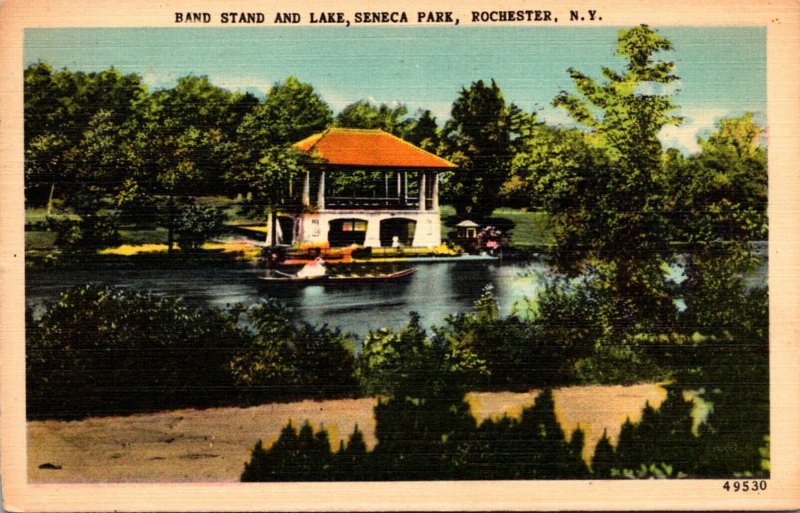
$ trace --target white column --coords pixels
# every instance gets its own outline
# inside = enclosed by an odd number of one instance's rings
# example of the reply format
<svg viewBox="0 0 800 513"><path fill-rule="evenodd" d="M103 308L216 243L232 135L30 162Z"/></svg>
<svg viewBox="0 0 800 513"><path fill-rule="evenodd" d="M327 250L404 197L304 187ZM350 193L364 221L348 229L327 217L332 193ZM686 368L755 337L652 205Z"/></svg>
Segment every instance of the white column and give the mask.
<svg viewBox="0 0 800 513"><path fill-rule="evenodd" d="M425 192L426 186L426 172L421 170L418 174L418 187L419 209L421 211L426 211L426 196Z"/></svg>
<svg viewBox="0 0 800 513"><path fill-rule="evenodd" d="M317 199L317 206L319 210L325 210L325 172L323 169L320 173L318 192Z"/></svg>
<svg viewBox="0 0 800 513"><path fill-rule="evenodd" d="M304 176L303 182L302 197L301 202L302 200L302 205L306 207L310 205L310 172L306 169Z"/></svg>
<svg viewBox="0 0 800 513"><path fill-rule="evenodd" d="M380 223L381 217L376 214L369 214L366 216L367 222L367 229L365 236L364 247L380 247Z"/></svg>
<svg viewBox="0 0 800 513"><path fill-rule="evenodd" d="M432 210L439 212L439 174L435 170L432 174Z"/></svg>
<svg viewBox="0 0 800 513"><path fill-rule="evenodd" d="M402 196L402 192L401 175L399 171L396 172L397 191L397 195L398 203L400 202Z"/></svg>

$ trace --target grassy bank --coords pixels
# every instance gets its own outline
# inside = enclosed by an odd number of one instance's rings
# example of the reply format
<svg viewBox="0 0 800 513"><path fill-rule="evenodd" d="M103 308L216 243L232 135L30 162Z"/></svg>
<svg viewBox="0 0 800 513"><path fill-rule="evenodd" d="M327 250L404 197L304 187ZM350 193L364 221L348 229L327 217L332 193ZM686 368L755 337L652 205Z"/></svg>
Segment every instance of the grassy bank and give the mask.
<svg viewBox="0 0 800 513"><path fill-rule="evenodd" d="M546 213L532 212L518 209L500 208L488 220L477 220L482 224L494 225L508 235L508 243L512 248L525 251L541 250L552 244L552 236L548 230ZM57 250L55 244L56 234L45 229L47 220L47 209L43 207L26 209L26 224L28 228L25 235L26 254L30 257L43 257L48 253ZM264 219L251 213L244 212L239 201L220 196L197 197L197 204L217 207L223 210L227 217L226 225L232 233L244 233L238 227L250 225L260 226L265 223ZM166 244L168 235L165 227L144 227L129 225L119 226L121 245L143 245ZM467 217L457 216L453 207L444 204L441 208L441 234L443 241L455 237L456 224ZM76 218L72 214L57 207L52 214L60 218Z"/></svg>
<svg viewBox="0 0 800 513"><path fill-rule="evenodd" d="M518 209L504 208L496 209L490 218L485 220L475 219L465 216L457 216L453 207L444 204L441 208L441 235L443 240L453 238L456 232L456 224L465 219L470 219L482 225L492 225L503 231L508 237L508 243L512 248L520 250L541 250L553 244L553 237L547 226L547 215L543 212L536 212Z"/></svg>

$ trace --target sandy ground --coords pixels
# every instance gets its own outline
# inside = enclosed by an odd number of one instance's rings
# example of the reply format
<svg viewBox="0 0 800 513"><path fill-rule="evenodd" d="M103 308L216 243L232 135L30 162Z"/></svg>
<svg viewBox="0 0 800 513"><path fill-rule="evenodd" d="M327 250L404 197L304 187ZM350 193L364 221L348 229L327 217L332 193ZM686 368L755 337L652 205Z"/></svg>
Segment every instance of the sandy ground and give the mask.
<svg viewBox="0 0 800 513"><path fill-rule="evenodd" d="M291 420L296 427L307 420L316 430L322 425L328 430L332 445L338 450L339 440L347 440L357 423L364 436L369 449L375 445L373 407L376 400L368 399L271 404L247 408L219 408L203 410L182 410L122 417L101 417L69 422L59 421L34 421L28 423L28 481L41 482L63 482L238 481L255 443L261 438L267 447L276 440L281 429ZM59 468L39 468L48 463Z"/></svg>
<svg viewBox="0 0 800 513"><path fill-rule="evenodd" d="M79 421L33 421L28 423L28 474L30 482L170 482L193 481L215 482L238 481L253 446L260 438L267 447L278 438L280 430L291 420L297 427L307 419L316 430L322 425L328 430L333 448L338 448L340 440L347 440L357 423L370 450L375 444L374 398L356 400L314 401L264 405L247 408L224 408L201 410L184 410L120 417L91 418ZM657 383L631 386L596 386L563 388L554 391L556 417L568 435L579 425L586 433L584 457L589 460L605 430L614 445L625 418L638 422L646 402L657 408L666 397L666 390ZM466 397L476 421L504 416L518 417L524 408L533 405L538 391L525 393L471 393Z"/></svg>

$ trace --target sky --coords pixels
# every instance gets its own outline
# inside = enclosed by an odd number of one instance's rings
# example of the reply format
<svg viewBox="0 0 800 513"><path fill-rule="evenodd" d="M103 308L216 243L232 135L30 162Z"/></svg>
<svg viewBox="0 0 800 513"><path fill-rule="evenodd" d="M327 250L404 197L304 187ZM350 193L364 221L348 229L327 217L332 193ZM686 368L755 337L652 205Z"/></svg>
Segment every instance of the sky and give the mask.
<svg viewBox="0 0 800 513"><path fill-rule="evenodd" d="M551 106L552 99L562 90L573 90L567 69L571 67L598 78L603 66L621 70L625 61L614 53L618 28L466 27L266 27L230 28L26 29L24 47L24 65L46 60L56 69L66 68L72 71L99 71L113 66L124 73L138 73L151 90L174 85L178 78L191 74L207 76L216 86L263 95L274 84L291 75L311 84L336 113L351 102L364 99L379 103L406 103L411 111L430 108L441 126L449 117L450 108L461 89L478 80L496 80L506 99L528 111L537 110L541 118L552 124L568 123L566 113ZM660 135L665 145L691 152L697 150L696 136L708 133L719 119L752 111L763 126L766 119L766 30L759 27L654 27L658 32L672 41L675 50L659 54L676 63L675 73L681 78L672 96L685 120L680 127L667 127Z"/></svg>

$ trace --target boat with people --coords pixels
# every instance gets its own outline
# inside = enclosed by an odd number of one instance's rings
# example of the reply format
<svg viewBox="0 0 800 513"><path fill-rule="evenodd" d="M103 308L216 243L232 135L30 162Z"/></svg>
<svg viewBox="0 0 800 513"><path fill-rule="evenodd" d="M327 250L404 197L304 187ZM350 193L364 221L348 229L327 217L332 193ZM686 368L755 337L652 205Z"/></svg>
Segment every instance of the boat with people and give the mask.
<svg viewBox="0 0 800 513"><path fill-rule="evenodd" d="M351 274L328 274L312 276L299 276L296 274L285 273L278 270L272 270L267 274L259 276L260 280L270 283L326 284L376 283L401 281L410 277L417 272L417 268L410 268L404 270L387 273L379 272L375 273Z"/></svg>
<svg viewBox="0 0 800 513"><path fill-rule="evenodd" d="M295 274L289 273L276 269L269 269L266 274L258 276L260 280L273 283L296 283L300 284L327 283L333 284L356 283L375 283L399 281L409 277L416 273L417 269L412 268L391 272L375 272L347 273L343 272L329 274L322 257L318 257L306 264Z"/></svg>

